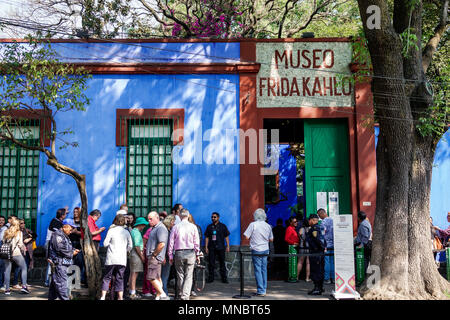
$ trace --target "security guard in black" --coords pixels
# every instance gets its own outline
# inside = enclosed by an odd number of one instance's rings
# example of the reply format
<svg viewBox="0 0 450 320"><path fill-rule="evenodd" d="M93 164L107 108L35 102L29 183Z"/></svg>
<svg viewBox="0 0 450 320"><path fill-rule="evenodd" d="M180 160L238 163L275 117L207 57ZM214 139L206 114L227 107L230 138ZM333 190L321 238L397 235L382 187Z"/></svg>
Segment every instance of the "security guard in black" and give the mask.
<svg viewBox="0 0 450 320"><path fill-rule="evenodd" d="M228 236L231 234L225 224L219 222L220 213L214 212L211 218L213 223L207 226L205 233L205 237L206 245L209 261L209 269L208 267L209 274L207 282L209 283L214 281L215 265L216 256L219 260L220 272L221 278L223 283L228 283L226 267L225 266L225 250L229 251L229 241ZM225 239L228 245L225 248Z"/></svg>
<svg viewBox="0 0 450 320"><path fill-rule="evenodd" d="M309 222L310 228L306 236L306 240L308 243L311 254L324 254L324 244L322 240L322 236L318 222L318 218L317 214L311 214L309 217ZM324 269L324 255L320 256L309 256L310 263L311 277L314 283L314 289L307 294L312 295L320 295L323 293Z"/></svg>

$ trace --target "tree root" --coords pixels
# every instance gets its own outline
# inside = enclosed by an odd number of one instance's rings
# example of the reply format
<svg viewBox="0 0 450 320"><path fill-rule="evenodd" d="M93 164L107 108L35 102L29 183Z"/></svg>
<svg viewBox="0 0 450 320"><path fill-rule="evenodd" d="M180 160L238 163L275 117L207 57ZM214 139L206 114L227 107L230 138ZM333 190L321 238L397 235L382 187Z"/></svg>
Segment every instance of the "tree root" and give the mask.
<svg viewBox="0 0 450 320"><path fill-rule="evenodd" d="M412 289L412 285L408 293L402 288L406 288L405 284L398 283L391 281L381 280L379 285L372 288L364 287L361 291L361 295L364 300L450 300L450 283L441 277L441 279L436 280L440 283L435 283L432 285L429 283L422 287L417 288L417 286ZM426 288L433 288L431 291Z"/></svg>

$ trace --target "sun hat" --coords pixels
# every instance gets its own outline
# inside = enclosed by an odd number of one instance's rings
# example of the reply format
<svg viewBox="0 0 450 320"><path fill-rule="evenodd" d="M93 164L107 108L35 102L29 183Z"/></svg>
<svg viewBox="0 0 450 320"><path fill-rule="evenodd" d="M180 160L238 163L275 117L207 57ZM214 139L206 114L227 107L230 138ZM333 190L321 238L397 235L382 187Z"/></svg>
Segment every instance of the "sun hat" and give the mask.
<svg viewBox="0 0 450 320"><path fill-rule="evenodd" d="M119 214L126 215L127 215L127 211L120 209L122 210L118 210L116 213L116 215L121 215Z"/></svg>
<svg viewBox="0 0 450 320"><path fill-rule="evenodd" d="M147 220L143 217L138 217L136 220L136 221L133 227L135 227L139 225L147 225L149 224Z"/></svg>

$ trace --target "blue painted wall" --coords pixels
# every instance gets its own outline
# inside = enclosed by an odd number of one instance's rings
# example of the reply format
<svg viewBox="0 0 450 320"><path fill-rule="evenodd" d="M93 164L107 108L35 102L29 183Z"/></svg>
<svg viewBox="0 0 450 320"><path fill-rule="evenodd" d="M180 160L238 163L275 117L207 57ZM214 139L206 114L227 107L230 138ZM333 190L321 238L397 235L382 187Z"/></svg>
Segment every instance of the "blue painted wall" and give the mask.
<svg viewBox="0 0 450 320"><path fill-rule="evenodd" d="M291 206L295 206L297 203L296 169L296 161L294 157L290 155L289 151L286 149L290 146L287 144L280 144L279 147L280 154L279 159L279 182L280 192L285 195L287 199L286 201L282 201L275 205L266 205L266 211L269 225L270 224L275 227L277 218L282 218L283 222L291 216L293 212L288 208Z"/></svg>
<svg viewBox="0 0 450 320"><path fill-rule="evenodd" d="M204 232L210 221L210 216L213 211L221 213L221 221L227 225L231 233L230 241L233 246L240 244L240 208L239 165L237 161L225 165L225 152L209 146L210 141L200 141L201 146L194 143L194 133L201 131L199 138L209 129L214 129L210 138L232 151L231 156L239 160L237 142L224 137L226 129L239 129L239 75L161 75L146 74L142 75L94 75L90 81L87 94L92 101L86 112L72 112L56 114L59 129L72 128L75 134L66 138L79 143L79 147L57 150L57 157L60 162L74 168L87 177L88 211L99 209L103 213L97 224L106 227L110 225L119 206L125 200L126 150L115 145L116 108L185 108L184 145L174 149L183 159L183 164L173 165L173 203L179 202L189 209ZM59 173L45 164L45 156L41 156L38 204L38 245L44 245L46 230L57 209L67 205L71 209L81 204L74 180ZM155 51L169 59L171 53L175 60L186 54L179 52L184 49L199 53L239 59L239 44L225 43L163 44L144 44L164 47L174 51ZM111 44L107 52L101 44L94 44L95 49L100 51L106 60L119 54L145 59L158 61L161 57L148 50L142 58L142 52L148 49L121 44ZM72 61L92 57L91 44L55 44L52 46ZM217 58L197 55L195 62L217 61ZM202 159L201 164L194 164L194 157Z"/></svg>
<svg viewBox="0 0 450 320"><path fill-rule="evenodd" d="M447 212L450 211L450 130L447 130L446 132L437 144L433 165L430 201L430 214L433 219L433 224L443 229L448 228L447 216ZM379 131L379 127L375 127L375 147L377 143Z"/></svg>

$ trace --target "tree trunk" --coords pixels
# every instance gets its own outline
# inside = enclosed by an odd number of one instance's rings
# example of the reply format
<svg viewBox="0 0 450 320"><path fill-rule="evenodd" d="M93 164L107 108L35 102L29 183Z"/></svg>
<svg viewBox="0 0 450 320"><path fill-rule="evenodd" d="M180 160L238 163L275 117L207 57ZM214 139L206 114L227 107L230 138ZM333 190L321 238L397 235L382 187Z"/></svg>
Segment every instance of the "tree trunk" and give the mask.
<svg viewBox="0 0 450 320"><path fill-rule="evenodd" d="M409 179L404 187L407 191L407 204L403 209L402 221L398 221L396 212L386 204L391 192L392 176L390 181L386 181L386 175L380 175L380 172L395 170L400 166L394 167L388 164L383 158L378 156L381 151L377 152L377 168L384 167L388 169L378 169L377 209L374 229L373 250L371 264L380 266L381 272L381 279L380 284L371 289L363 288L363 299L449 299L444 293L450 293L450 283L439 274L433 257L430 231L429 208L430 202L431 176L435 145L431 138L423 138L416 132L407 135L403 134L403 140L413 141L412 152L400 160L401 167L407 168L409 172ZM393 254L398 254L402 259L401 263ZM382 148L384 135L380 135ZM407 234L403 233L406 226ZM389 224L395 227L388 228Z"/></svg>
<svg viewBox="0 0 450 320"><path fill-rule="evenodd" d="M84 238L81 242L84 260L86 269L86 273L89 291L89 296L94 299L99 298L102 272L101 262L94 244L91 233L88 226L88 213L87 211L88 205L86 189L86 180L85 175L80 174L71 168L63 165L58 162L54 154L47 155L48 157L47 164L51 166L56 170L72 177L76 183L79 191L81 202L81 227L83 230Z"/></svg>
<svg viewBox="0 0 450 320"><path fill-rule="evenodd" d="M80 180L76 180L77 186L80 194L81 202L81 228L83 229L84 237L82 241L83 255L86 269L86 273L89 293L89 296L94 299L99 297L100 291L102 272L101 262L93 241L91 233L88 227L88 221L86 184L85 175L81 175L82 179Z"/></svg>
<svg viewBox="0 0 450 320"><path fill-rule="evenodd" d="M430 202L431 174L435 145L435 137L421 137L416 128L414 122L419 116L417 111L425 112L431 102L428 96L420 89L424 81L420 51L410 48L410 57L402 56L403 44L399 36L409 25L417 36L419 49L421 36L421 3L412 11L405 12L406 1L395 1L394 16L391 18L387 0L358 0L359 7L373 67L373 85L375 112L380 128L377 150L377 203L373 234L373 247L371 264L379 266L381 273L379 283L370 288L363 288L362 292L364 299L445 299L450 291L450 284L439 273L433 260L430 229ZM373 5L380 7L380 28L368 29L366 22L368 18L367 8Z"/></svg>

